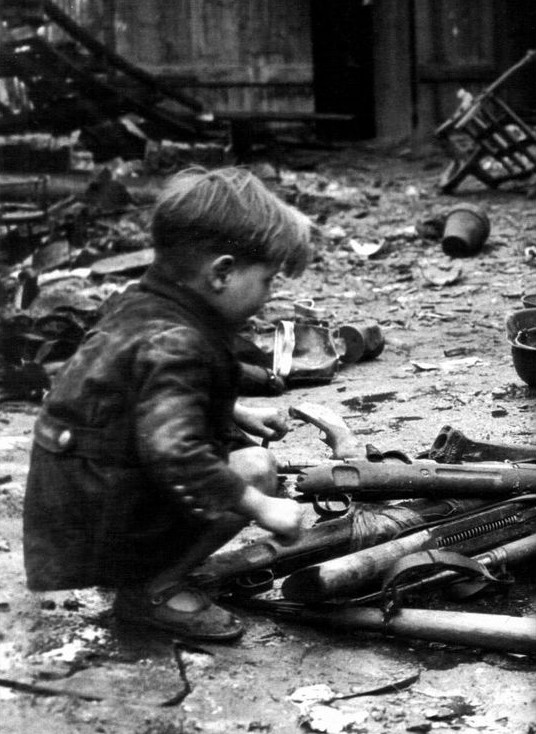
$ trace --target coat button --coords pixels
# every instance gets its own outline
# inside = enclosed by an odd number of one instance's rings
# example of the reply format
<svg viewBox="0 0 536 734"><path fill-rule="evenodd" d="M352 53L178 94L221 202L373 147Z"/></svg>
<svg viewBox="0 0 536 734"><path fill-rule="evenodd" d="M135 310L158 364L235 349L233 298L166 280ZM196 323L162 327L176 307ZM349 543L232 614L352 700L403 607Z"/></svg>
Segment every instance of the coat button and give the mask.
<svg viewBox="0 0 536 734"><path fill-rule="evenodd" d="M60 448L67 448L71 442L72 438L72 432L69 430L63 430L58 437L58 444Z"/></svg>

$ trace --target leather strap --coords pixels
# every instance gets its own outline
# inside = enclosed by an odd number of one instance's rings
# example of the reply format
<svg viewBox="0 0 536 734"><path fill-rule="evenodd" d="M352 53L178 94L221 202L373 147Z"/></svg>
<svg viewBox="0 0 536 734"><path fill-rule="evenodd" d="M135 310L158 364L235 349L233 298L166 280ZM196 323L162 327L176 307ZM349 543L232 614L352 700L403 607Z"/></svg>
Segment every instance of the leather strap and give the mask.
<svg viewBox="0 0 536 734"><path fill-rule="evenodd" d="M400 587L405 583L415 580L415 576L424 577L439 571L454 571L460 574L465 579L469 578L477 581L478 586L475 591L480 590L490 583L499 584L507 584L512 582L508 579L495 576L480 562L453 551L436 550L432 549L407 555L395 563L385 577L382 586L382 591L385 609L391 614L399 607L403 591Z"/></svg>

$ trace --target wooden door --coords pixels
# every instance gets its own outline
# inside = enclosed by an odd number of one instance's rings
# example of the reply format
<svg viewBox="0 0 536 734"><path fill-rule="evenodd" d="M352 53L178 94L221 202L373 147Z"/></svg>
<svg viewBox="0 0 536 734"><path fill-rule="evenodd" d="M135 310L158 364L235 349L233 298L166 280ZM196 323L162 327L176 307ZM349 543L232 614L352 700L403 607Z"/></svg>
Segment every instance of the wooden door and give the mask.
<svg viewBox="0 0 536 734"><path fill-rule="evenodd" d="M353 123L322 123L321 128L324 133L356 139L373 137L375 133L373 46L372 21L372 6L357 0L311 0L311 17L315 106L317 112L351 114L356 117Z"/></svg>

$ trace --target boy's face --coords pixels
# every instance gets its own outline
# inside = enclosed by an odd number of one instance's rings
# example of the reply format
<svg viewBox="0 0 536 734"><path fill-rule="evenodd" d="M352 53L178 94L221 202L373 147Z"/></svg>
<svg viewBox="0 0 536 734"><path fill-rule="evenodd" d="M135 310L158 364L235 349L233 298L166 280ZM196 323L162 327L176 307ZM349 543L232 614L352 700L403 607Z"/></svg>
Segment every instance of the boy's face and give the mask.
<svg viewBox="0 0 536 734"><path fill-rule="evenodd" d="M260 263L250 264L237 264L236 262L226 277L225 287L219 295L216 306L225 319L233 325L240 325L259 310L269 297L273 280L278 270L272 266Z"/></svg>

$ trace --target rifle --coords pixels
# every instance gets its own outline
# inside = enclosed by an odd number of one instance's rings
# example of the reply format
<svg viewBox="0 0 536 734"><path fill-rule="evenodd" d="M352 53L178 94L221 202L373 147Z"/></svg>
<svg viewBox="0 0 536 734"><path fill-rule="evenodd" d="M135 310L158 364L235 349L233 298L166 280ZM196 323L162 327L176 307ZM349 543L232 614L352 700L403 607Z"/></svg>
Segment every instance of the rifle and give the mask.
<svg viewBox="0 0 536 734"><path fill-rule="evenodd" d="M524 654L536 652L536 618L526 618L503 615L431 610L427 609L400 609L392 616L386 617L381 609L369 607L323 605L315 609L306 608L302 605L276 601L258 602L257 609L275 614L295 622L311 624L324 630L328 628L354 632L365 631L380 632L385 635L413 639L421 639L467 646L473 648L484 648Z"/></svg>
<svg viewBox="0 0 536 734"><path fill-rule="evenodd" d="M423 529L417 528L402 532L395 538L368 549L364 549L299 570L286 578L282 585L283 595L288 599L311 602L317 602L334 597L353 596L367 588L379 584L396 561L410 554L421 551L445 549L471 555L536 532L536 495L526 495L466 513L459 517L436 522Z"/></svg>
<svg viewBox="0 0 536 734"><path fill-rule="evenodd" d="M536 445L527 444L518 446L511 444L505 444L475 441L468 438L460 431L447 425L442 427L430 450L417 458L426 458L443 463L458 463L462 461L476 462L485 461L523 461L536 460ZM315 403L305 402L289 408L289 416L297 418L316 426L324 433L322 439L332 450L332 459L345 459L358 457L363 450L353 433L342 417L329 408ZM299 471L300 467L290 465L286 471ZM303 467L316 466L320 462L303 464ZM391 454L402 456L400 452L387 452Z"/></svg>
<svg viewBox="0 0 536 734"><path fill-rule="evenodd" d="M334 497L338 494L349 494L354 501L377 501L389 499L424 497L432 498L453 497L481 497L492 501L498 498L528 493L536 491L536 464L527 463L481 462L458 464L442 464L425 460L417 461L410 464L392 463L380 463L357 459L348 459L344 462L340 462L303 472L297 479L296 488L305 497L313 495L319 497L325 496Z"/></svg>
<svg viewBox="0 0 536 734"><path fill-rule="evenodd" d="M360 451L355 437L343 419L329 408L312 403L304 403L289 409L289 414L317 426L325 433L323 440L333 449L332 459L313 466L281 467L282 472L297 471L296 489L302 494L301 501L317 498L347 494L355 501L376 501L388 499L423 497L486 497L493 501L498 498L536 491L536 464L530 464L527 460L536 458L536 446L516 446L473 441L449 426L443 426L428 455L432 460L418 460L413 462L399 452L387 452L400 460L396 462L373 461L356 458ZM524 459L528 463L508 464L504 461L520 461ZM474 458L474 462L453 463L467 458Z"/></svg>
<svg viewBox="0 0 536 734"><path fill-rule="evenodd" d="M479 614L417 609L401 609L390 604L388 613L379 608L361 606L386 600L386 587L382 591L355 599L343 605L326 603L308 609L304 604L278 599L273 600L257 599L247 601L247 607L288 619L294 622L301 622L319 626L324 630L329 627L349 631L377 631L387 635L436 641L515 652L527 653L536 651L536 619L525 619L503 615ZM536 533L527 537L505 544L472 558L484 568L509 567L536 557ZM461 574L451 571L442 571L429 577L397 586L397 602L401 599L403 593L420 591L442 583L459 580ZM390 579L400 578L394 569Z"/></svg>
<svg viewBox="0 0 536 734"><path fill-rule="evenodd" d="M513 578L505 573L511 566L526 563L536 557L536 533L504 544L469 558L460 554L443 550L418 552L404 557L395 563L383 579L382 590L352 600L355 604L382 603L383 609L391 609L399 604L404 595L449 585L456 598L466 598L480 591L491 583L500 584L509 584L513 582ZM498 569L503 573L500 577L492 576L490 571ZM476 580L468 581L469 577Z"/></svg>
<svg viewBox="0 0 536 734"><path fill-rule="evenodd" d="M293 545L283 544L275 537L270 535L235 550L220 552L208 557L202 564L191 571L189 577L197 585L221 592L225 590L250 594L258 593L270 587L274 579L283 577L298 569L365 548L392 538L402 530L464 513L483 505L483 501L473 500L460 501L448 500L432 502L425 499L394 505L383 504L354 507L343 517L323 522L303 531L301 536Z"/></svg>

